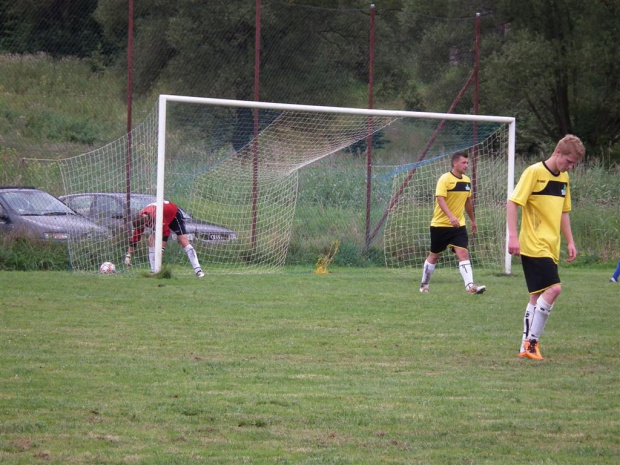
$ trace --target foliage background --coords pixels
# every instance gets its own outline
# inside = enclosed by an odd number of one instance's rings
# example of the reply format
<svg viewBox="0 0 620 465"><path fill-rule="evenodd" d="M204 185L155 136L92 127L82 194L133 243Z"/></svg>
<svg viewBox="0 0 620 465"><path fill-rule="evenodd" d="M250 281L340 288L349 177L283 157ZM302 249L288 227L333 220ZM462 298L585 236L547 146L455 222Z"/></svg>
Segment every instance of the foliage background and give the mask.
<svg viewBox="0 0 620 465"><path fill-rule="evenodd" d="M590 155L617 160L620 131L620 50L620 31L616 19L620 13L620 0L585 2L574 0L545 1L541 0L377 0L376 5L375 106L444 112L473 69L476 13L481 17L480 113L515 115L518 119L518 138L521 150L533 153L548 150L566 133L577 133L588 145ZM154 96L163 92L211 97L252 99L254 86L254 51L256 2L249 0L217 0L206 3L189 0L134 0L134 53L133 88L137 100L152 101ZM261 0L261 42L260 99L290 103L368 106L370 3L359 0ZM125 83L128 35L128 0L26 0L18 2L0 0L0 51L6 54L44 54L56 60L79 58L88 64L95 80L101 73L117 77L115 99L121 101L128 95ZM471 114L474 104L470 93L456 111Z"/></svg>
<svg viewBox="0 0 620 465"><path fill-rule="evenodd" d="M557 139L567 132L577 133L588 146L587 161L573 177L573 193L580 196L574 216L578 238L592 260L612 260L620 250L617 199L620 121L619 51L620 33L617 22L620 0L581 2L574 0L543 1L479 0L437 1L425 0L376 0L375 107L445 112L474 69L475 14L480 13L481 37L479 113L516 115L518 150L522 163L536 161L552 150ZM19 183L21 158L51 159L85 153L110 142L127 133L127 66L128 0L26 0L18 2L0 0L0 176L3 184ZM191 0L134 0L134 48L132 119L134 128L152 110L157 94L165 93L246 99L253 99L254 71L255 1L245 0L198 2ZM260 98L267 101L364 107L368 105L370 3L357 0L262 0ZM402 163L408 154L407 137L392 139L388 148L380 137L372 141L376 156L386 163ZM365 143L352 150L341 177L346 187L348 168L364 164ZM456 108L458 113L472 113L475 105L471 88ZM326 244L314 244L310 250L299 250L301 261L315 256ZM310 191L329 196L345 194L309 184ZM307 243L304 238L293 249Z"/></svg>

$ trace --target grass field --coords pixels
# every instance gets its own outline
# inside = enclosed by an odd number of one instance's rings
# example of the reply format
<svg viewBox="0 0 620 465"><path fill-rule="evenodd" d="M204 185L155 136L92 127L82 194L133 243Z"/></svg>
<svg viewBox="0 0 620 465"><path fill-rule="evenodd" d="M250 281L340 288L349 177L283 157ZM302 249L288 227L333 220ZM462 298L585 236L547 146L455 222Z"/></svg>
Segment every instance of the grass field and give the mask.
<svg viewBox="0 0 620 465"><path fill-rule="evenodd" d="M428 296L417 293L419 270L335 269L328 275L313 275L310 269L291 268L277 274L208 276L199 281L179 269L168 280L134 276L103 276L50 272L0 272L0 463L5 464L195 464L284 463L307 464L616 464L620 462L620 332L618 327L620 286L607 282L612 270L560 269L565 289L552 313L540 344L545 360L538 362L516 357L527 296L522 275L505 278L477 271L476 279L490 290L482 296L465 295L458 270L439 268Z"/></svg>

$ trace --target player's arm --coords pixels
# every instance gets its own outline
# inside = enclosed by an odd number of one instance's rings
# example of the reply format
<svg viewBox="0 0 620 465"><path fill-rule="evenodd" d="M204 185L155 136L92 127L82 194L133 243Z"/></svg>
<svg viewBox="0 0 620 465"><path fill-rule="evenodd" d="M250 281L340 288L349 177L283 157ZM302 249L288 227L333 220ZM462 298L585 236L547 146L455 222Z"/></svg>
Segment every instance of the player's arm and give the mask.
<svg viewBox="0 0 620 465"><path fill-rule="evenodd" d="M477 224L475 219L475 215L472 200L471 202L471 197L466 198L465 206L465 210L470 220L471 232L474 233L477 231Z"/></svg>
<svg viewBox="0 0 620 465"><path fill-rule="evenodd" d="M141 240L142 231L138 228L135 229L133 229L132 236L130 240L129 246L124 261L126 266L131 266L131 256L135 249L135 245Z"/></svg>
<svg viewBox="0 0 620 465"><path fill-rule="evenodd" d="M520 255L520 246L517 228L518 212L518 205L509 199L507 202L507 217L508 239L508 250L511 255Z"/></svg>
<svg viewBox="0 0 620 465"><path fill-rule="evenodd" d="M562 235L563 235L567 243L567 247L568 255L567 261L571 262L575 259L577 255L577 251L574 242L570 221L570 217L569 212L563 212L562 214L560 227Z"/></svg>
<svg viewBox="0 0 620 465"><path fill-rule="evenodd" d="M446 198L447 197L440 196L436 196L437 203L440 208L449 220L453 227L459 227L460 223L458 219L454 216L447 205Z"/></svg>

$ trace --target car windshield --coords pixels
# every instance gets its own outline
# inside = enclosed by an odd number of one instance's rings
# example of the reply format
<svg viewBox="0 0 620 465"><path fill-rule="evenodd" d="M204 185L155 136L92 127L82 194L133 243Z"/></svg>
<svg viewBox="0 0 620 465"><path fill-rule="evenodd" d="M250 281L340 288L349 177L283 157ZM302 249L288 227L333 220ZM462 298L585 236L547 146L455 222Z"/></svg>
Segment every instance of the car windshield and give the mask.
<svg viewBox="0 0 620 465"><path fill-rule="evenodd" d="M24 216L62 215L74 215L75 213L58 199L45 192L33 190L20 190L18 191L4 192L0 194L8 206L18 214Z"/></svg>

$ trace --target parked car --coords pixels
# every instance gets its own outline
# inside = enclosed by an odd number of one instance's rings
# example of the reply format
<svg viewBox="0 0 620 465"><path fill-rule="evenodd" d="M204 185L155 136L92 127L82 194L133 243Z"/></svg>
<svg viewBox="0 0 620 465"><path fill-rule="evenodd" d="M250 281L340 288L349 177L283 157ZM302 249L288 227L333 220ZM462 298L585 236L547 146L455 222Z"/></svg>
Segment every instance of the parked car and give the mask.
<svg viewBox="0 0 620 465"><path fill-rule="evenodd" d="M47 192L31 187L0 187L0 232L4 234L10 234L16 237L25 237L33 239L66 241L69 236L83 238L94 238L108 234L107 230L77 213L58 199Z"/></svg>
<svg viewBox="0 0 620 465"><path fill-rule="evenodd" d="M58 197L67 205L82 215L101 225L115 231L122 230L126 223L126 193L80 193ZM185 221L187 232L190 240L198 240L213 244L226 243L237 239L235 232L223 226L196 219L183 208L179 207ZM156 196L147 194L131 194L130 200L131 210L130 216L136 213L146 206L156 201Z"/></svg>

